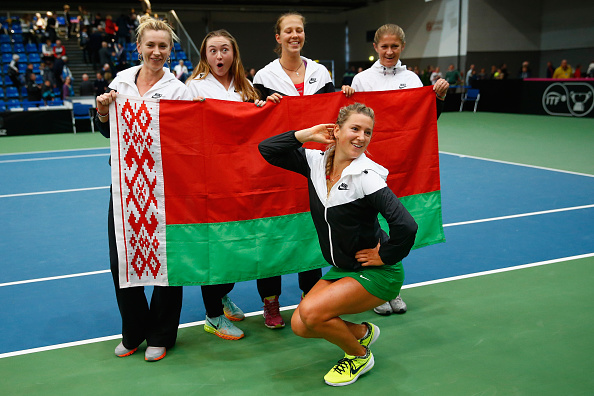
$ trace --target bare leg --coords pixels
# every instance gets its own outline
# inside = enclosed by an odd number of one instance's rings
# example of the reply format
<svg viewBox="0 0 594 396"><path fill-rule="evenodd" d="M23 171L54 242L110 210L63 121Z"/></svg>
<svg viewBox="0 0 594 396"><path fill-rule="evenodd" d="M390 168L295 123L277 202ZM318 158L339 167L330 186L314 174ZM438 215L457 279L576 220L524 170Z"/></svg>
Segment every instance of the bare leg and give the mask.
<svg viewBox="0 0 594 396"><path fill-rule="evenodd" d="M365 348L359 344L358 339L363 337L367 329L364 325L344 321L339 316L345 314L351 314L360 313L371 309L384 302L366 291L356 280L347 277L336 281L320 280L310 291L294 312L291 323L293 331L298 335L305 338L323 338L341 348L346 353L350 355L361 356L366 353Z"/></svg>

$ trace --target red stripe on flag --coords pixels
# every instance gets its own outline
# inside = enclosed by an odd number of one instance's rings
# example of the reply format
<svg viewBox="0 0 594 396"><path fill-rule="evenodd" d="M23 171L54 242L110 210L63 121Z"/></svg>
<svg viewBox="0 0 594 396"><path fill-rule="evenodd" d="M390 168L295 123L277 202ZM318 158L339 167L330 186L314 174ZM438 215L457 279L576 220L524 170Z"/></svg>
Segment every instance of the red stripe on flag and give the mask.
<svg viewBox="0 0 594 396"><path fill-rule="evenodd" d="M186 102L162 100L160 104L160 128L165 190L167 224L209 223L244 220L298 213L309 211L306 180L300 175L274 167L264 161L257 148L258 143L266 138L289 130L306 128L317 124L335 122L340 107L356 102L361 102L374 109L376 116L373 138L368 150L372 159L390 170L388 184L399 197L439 190L439 168L435 98L431 87L415 89L369 93L358 93L347 99L341 92L303 97L284 97L279 104L269 103L262 109L253 104L221 101L208 99L204 102Z"/></svg>

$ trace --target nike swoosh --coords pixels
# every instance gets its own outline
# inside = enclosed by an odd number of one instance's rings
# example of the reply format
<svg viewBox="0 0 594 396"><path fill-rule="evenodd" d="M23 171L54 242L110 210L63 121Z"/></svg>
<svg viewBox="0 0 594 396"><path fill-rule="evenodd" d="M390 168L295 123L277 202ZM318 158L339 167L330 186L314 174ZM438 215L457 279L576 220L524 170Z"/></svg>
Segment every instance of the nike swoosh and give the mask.
<svg viewBox="0 0 594 396"><path fill-rule="evenodd" d="M362 364L362 365L355 369L354 370L351 366L351 370L350 370L352 375L357 374L365 365L366 364Z"/></svg>
<svg viewBox="0 0 594 396"><path fill-rule="evenodd" d="M368 281L370 281L370 280L362 275L360 275L360 277Z"/></svg>

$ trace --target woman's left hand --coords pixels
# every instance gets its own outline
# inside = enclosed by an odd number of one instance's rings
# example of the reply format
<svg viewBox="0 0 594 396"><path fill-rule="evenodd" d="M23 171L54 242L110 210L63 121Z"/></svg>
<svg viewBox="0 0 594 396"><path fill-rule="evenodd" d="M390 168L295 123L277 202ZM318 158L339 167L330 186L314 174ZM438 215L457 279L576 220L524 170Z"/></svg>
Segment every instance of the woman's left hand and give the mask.
<svg viewBox="0 0 594 396"><path fill-rule="evenodd" d="M380 244L378 241L377 247L370 249L365 249L358 251L355 255L355 257L359 263L360 262L362 266L380 266L384 264L379 255Z"/></svg>
<svg viewBox="0 0 594 396"><path fill-rule="evenodd" d="M262 100L255 100L254 104L258 107L263 107L266 103L266 101Z"/></svg>
<svg viewBox="0 0 594 396"><path fill-rule="evenodd" d="M355 89L350 86L346 85L343 85L341 89L341 90L345 95L347 98L352 96L355 92Z"/></svg>
<svg viewBox="0 0 594 396"><path fill-rule="evenodd" d="M445 79L441 78L433 85L433 89L437 96L442 100L444 100L446 95L449 88L449 84Z"/></svg>

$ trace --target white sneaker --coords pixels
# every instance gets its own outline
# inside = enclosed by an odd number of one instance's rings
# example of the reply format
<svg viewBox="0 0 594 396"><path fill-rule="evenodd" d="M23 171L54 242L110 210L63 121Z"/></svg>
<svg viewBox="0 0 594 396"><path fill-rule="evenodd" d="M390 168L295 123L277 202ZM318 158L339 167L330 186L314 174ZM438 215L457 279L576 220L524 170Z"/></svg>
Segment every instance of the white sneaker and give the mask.
<svg viewBox="0 0 594 396"><path fill-rule="evenodd" d="M392 312L398 314L402 314L406 312L407 310L407 306L406 304L399 295L394 299L390 301L389 302L390 305L392 309Z"/></svg>
<svg viewBox="0 0 594 396"><path fill-rule="evenodd" d="M390 302L387 302L383 304L375 308L374 307L374 312L380 315L390 315L392 312L392 308L390 304Z"/></svg>

